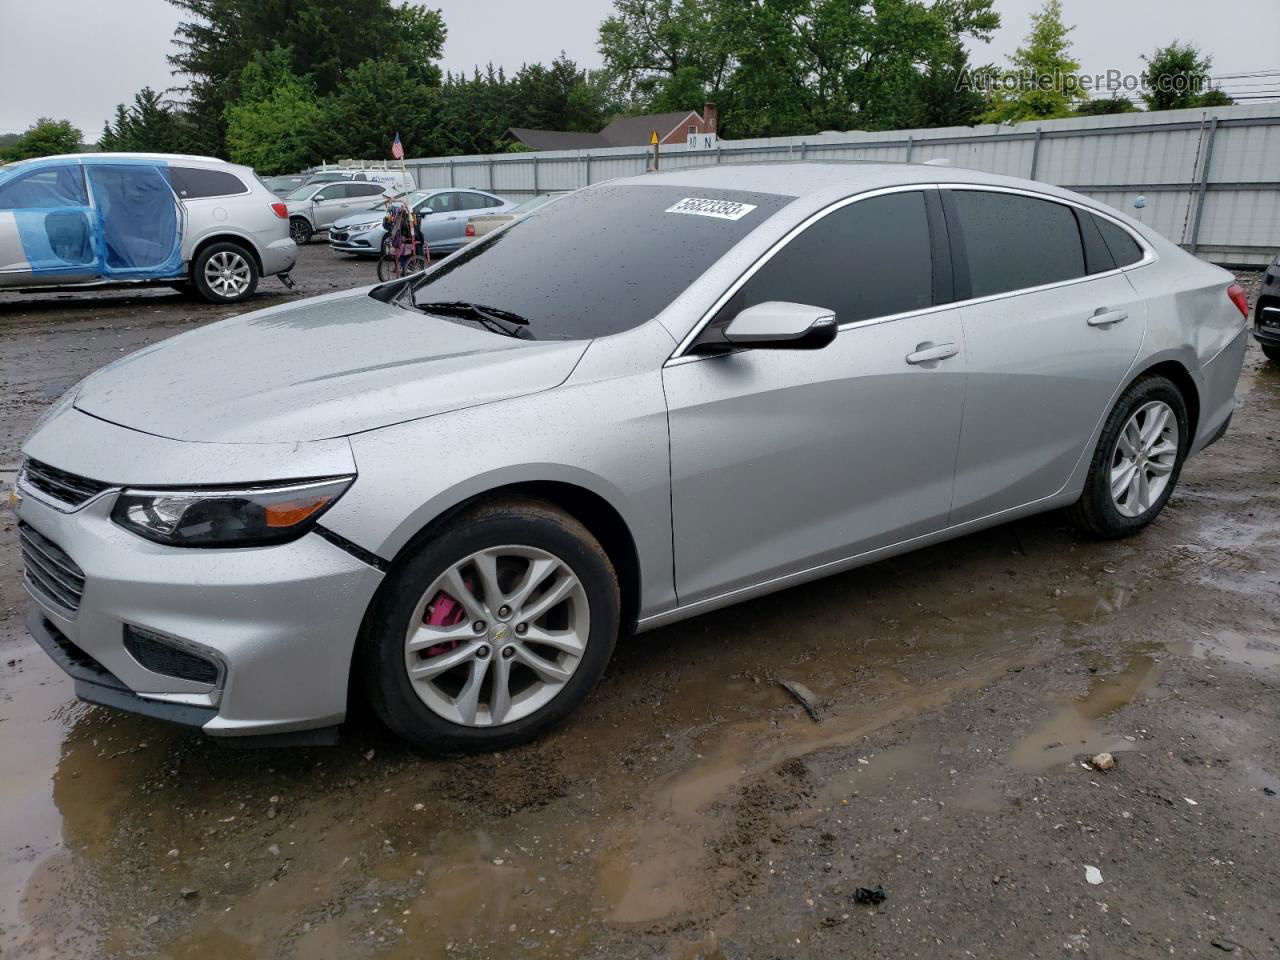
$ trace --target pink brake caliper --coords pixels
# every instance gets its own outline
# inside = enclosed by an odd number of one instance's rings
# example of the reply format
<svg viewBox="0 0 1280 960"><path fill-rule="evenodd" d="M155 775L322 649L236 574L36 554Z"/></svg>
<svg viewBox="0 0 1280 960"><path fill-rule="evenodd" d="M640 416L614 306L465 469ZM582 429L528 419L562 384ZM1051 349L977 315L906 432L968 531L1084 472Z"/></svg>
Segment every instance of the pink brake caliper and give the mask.
<svg viewBox="0 0 1280 960"><path fill-rule="evenodd" d="M447 593L440 591L428 606L424 616L424 623L429 626L453 626L465 620L465 612L462 606ZM458 645L458 640L449 640L426 649L426 657L432 657L450 651Z"/></svg>

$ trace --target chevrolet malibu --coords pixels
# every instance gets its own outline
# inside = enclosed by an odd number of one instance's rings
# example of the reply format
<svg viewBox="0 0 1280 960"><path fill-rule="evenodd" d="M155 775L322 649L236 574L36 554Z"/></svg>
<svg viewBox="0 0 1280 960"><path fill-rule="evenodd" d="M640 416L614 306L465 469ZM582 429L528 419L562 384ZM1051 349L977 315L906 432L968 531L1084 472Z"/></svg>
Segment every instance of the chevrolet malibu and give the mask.
<svg viewBox="0 0 1280 960"><path fill-rule="evenodd" d="M603 674L618 638L1040 511L1069 507L1088 535L1127 537L1154 521L1172 494L1184 463L1226 431L1246 344L1244 296L1231 277L1114 210L1050 185L928 165L762 165L685 170L602 183L549 204L411 278L227 319L139 351L96 372L51 407L24 447L17 509L34 636L89 700L198 727L211 736L280 743L329 741L353 699L362 697L399 736L430 751L493 750L529 739L570 713Z"/></svg>

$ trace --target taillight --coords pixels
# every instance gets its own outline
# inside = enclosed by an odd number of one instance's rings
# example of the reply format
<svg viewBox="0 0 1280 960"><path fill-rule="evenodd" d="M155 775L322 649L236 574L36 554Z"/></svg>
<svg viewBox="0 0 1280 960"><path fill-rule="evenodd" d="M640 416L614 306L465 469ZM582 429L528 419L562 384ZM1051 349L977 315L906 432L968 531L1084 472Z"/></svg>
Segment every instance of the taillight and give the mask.
<svg viewBox="0 0 1280 960"><path fill-rule="evenodd" d="M464 232L464 236L469 237L476 237L476 232L475 228L473 224L468 223L465 227Z"/></svg>
<svg viewBox="0 0 1280 960"><path fill-rule="evenodd" d="M1233 283L1227 289L1227 296L1231 300L1240 311L1243 316L1247 319L1248 315L1248 302L1247 295L1244 289L1238 284Z"/></svg>
<svg viewBox="0 0 1280 960"><path fill-rule="evenodd" d="M276 201L269 204L272 210L278 218L284 219L288 219L288 209L285 203Z"/></svg>

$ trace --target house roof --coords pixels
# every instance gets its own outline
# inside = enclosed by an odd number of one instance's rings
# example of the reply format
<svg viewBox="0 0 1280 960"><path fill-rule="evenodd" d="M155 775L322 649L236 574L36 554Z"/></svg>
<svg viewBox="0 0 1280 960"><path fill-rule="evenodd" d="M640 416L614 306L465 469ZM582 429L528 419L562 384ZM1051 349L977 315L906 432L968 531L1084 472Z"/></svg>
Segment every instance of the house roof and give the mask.
<svg viewBox="0 0 1280 960"><path fill-rule="evenodd" d="M648 145L651 133L656 131L660 139L664 138L691 116L700 116L696 110L636 116L619 116L598 133L567 132L513 127L506 132L508 136L525 144L534 150L561 150Z"/></svg>
<svg viewBox="0 0 1280 960"><path fill-rule="evenodd" d="M535 150L566 150L614 146L599 133L589 133L543 130L511 127L507 132L509 136L525 144Z"/></svg>
<svg viewBox="0 0 1280 960"><path fill-rule="evenodd" d="M609 146L625 146L648 145L651 133L656 131L660 139L665 137L695 111L684 111L647 115L617 117L600 132L600 136L604 138Z"/></svg>

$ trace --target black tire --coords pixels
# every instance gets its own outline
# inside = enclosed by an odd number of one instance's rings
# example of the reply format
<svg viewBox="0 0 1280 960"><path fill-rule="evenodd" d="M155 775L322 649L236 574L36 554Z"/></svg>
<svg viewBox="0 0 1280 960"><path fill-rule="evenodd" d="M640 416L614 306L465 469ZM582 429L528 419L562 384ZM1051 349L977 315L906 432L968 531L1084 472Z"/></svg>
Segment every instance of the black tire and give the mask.
<svg viewBox="0 0 1280 960"><path fill-rule="evenodd" d="M1105 424L1092 459L1082 495L1072 509L1074 522L1088 535L1101 539L1116 539L1134 535L1151 523L1164 507L1175 488L1192 439L1185 399L1178 388L1164 376L1148 375L1138 379L1120 397ZM1139 408L1153 401L1163 401L1173 410L1178 430L1178 449L1168 483L1157 499L1140 515L1129 517L1120 512L1111 491L1111 473L1121 431Z"/></svg>
<svg viewBox="0 0 1280 960"><path fill-rule="evenodd" d="M1265 356L1273 363L1280 364L1280 346L1260 344L1262 350Z"/></svg>
<svg viewBox="0 0 1280 960"><path fill-rule="evenodd" d="M196 258L191 269L191 279L197 293L208 302L221 304L238 302L248 298L255 292L260 276L254 255L242 245L231 242L217 242L203 249ZM219 263L229 264L233 270L236 281L234 289L222 286L219 281L210 275L211 261L214 273Z"/></svg>
<svg viewBox="0 0 1280 960"><path fill-rule="evenodd" d="M436 754L469 753L505 749L534 739L560 721L584 700L606 669L618 637L620 602L618 582L612 563L599 543L580 522L550 505L536 500L507 500L469 510L418 547L392 571L377 600L359 655L358 668L369 705L392 731L417 748ZM515 545L549 552L568 566L581 584L588 603L590 623L586 647L574 672L557 694L540 709L513 722L492 726L471 726L451 721L431 710L416 693L405 666L405 641L410 622L429 587L452 565L485 548Z"/></svg>
<svg viewBox="0 0 1280 960"><path fill-rule="evenodd" d="M294 217L290 219L289 230L290 236L295 242L299 246L309 243L313 235L313 231L308 221L301 217Z"/></svg>

